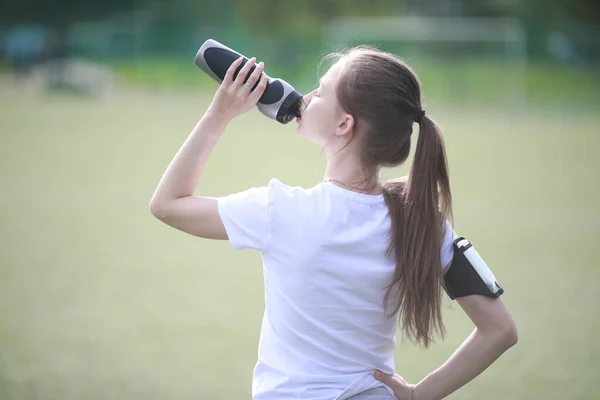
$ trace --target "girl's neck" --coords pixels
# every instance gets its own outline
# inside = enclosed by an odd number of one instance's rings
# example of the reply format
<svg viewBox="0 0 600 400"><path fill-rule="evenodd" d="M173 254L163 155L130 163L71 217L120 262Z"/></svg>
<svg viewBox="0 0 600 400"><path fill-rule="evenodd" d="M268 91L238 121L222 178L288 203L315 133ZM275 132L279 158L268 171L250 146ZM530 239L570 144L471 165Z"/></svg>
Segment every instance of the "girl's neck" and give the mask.
<svg viewBox="0 0 600 400"><path fill-rule="evenodd" d="M377 173L367 173L361 167L360 160L356 157L352 157L348 155L337 154L328 157L326 170L324 180L353 191L369 194L382 194L382 188L379 182L379 178Z"/></svg>

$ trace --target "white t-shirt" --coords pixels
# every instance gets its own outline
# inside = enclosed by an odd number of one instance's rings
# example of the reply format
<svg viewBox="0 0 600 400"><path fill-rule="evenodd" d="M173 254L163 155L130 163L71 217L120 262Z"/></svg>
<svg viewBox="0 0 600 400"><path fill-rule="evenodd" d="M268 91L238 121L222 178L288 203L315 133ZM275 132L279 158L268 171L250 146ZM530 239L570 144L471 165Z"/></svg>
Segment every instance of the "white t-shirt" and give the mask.
<svg viewBox="0 0 600 400"><path fill-rule="evenodd" d="M376 368L392 374L395 369L393 356L396 346L395 335L399 317L387 318L384 312L383 302L385 291L395 269L394 259L386 256L391 230L391 221L383 195L366 195L346 190L331 183L322 183L310 189L290 187L273 178L267 187L255 188L222 198L218 201L218 210L234 250L249 248L260 250L262 256L265 287L265 309L261 331L257 362L253 378L253 400L326 400L343 399L369 389L386 386L373 378L372 371ZM446 266L453 257L452 243L454 232L448 223L441 253L441 265Z"/></svg>

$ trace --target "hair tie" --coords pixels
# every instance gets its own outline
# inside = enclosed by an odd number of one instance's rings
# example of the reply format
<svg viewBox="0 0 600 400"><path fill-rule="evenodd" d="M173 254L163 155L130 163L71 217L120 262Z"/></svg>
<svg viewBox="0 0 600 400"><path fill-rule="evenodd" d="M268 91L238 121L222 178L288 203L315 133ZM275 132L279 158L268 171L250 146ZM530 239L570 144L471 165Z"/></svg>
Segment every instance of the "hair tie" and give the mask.
<svg viewBox="0 0 600 400"><path fill-rule="evenodd" d="M425 111L423 110L419 110L421 111L418 111L414 120L416 123L421 124L422 121L425 116Z"/></svg>

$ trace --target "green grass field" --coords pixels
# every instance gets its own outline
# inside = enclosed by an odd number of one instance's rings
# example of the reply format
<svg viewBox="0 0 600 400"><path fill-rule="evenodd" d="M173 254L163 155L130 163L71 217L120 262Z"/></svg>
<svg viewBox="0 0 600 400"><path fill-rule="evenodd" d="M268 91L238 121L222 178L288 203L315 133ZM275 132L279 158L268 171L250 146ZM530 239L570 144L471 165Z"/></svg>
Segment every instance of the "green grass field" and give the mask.
<svg viewBox="0 0 600 400"><path fill-rule="evenodd" d="M249 399L263 305L260 257L254 252L234 252L226 242L213 242L187 236L156 221L149 213L148 202L164 169L205 108L210 97L186 92L123 92L101 100L58 94L34 95L3 86L0 97L0 399L88 400L113 399ZM517 321L520 342L477 379L449 398L456 399L600 399L600 312L599 308L600 188L600 114L553 108L478 108L438 103L427 110L445 129L455 204L455 230L473 241L507 291L503 297ZM209 195L222 195L266 183L273 175L290 184L309 186L321 180L325 160L319 149L295 137L293 123L284 127L254 111L233 122L211 158L199 192ZM456 304L448 303L444 310L449 337L425 351L400 341L396 357L398 372L414 382L442 363L472 330L472 325ZM389 177L407 173L407 167L385 173Z"/></svg>

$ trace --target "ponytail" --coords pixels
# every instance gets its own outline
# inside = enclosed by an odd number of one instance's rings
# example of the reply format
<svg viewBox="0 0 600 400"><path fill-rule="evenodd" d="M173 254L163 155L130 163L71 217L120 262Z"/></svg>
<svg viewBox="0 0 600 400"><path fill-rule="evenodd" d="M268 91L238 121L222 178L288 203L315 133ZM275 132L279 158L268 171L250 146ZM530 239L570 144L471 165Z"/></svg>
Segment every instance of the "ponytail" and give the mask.
<svg viewBox="0 0 600 400"><path fill-rule="evenodd" d="M452 218L451 195L447 162L443 138L440 130L433 120L422 114L419 119L420 126L417 144L409 176L387 182L384 193L392 220L392 238L388 252L395 255L396 267L392 281L386 291L385 304L393 304L392 315L400 311L400 322L404 333L412 342L416 342L427 348L432 341L436 332L442 338L446 335L441 312L443 275L440 257L440 252L446 220Z"/></svg>
<svg viewBox="0 0 600 400"><path fill-rule="evenodd" d="M339 67L335 93L341 109L354 117L357 130L362 132L361 163L364 171L377 174L380 167L394 167L402 164L408 159L414 122L419 124L419 134L412 167L409 176L388 182L384 187L384 194L392 222L391 240L388 249L388 256L395 255L396 268L385 294L385 306L388 313L395 316L400 311L400 323L405 334L409 339L426 347L433 341L434 332L444 338L445 332L441 312L443 277L440 254L446 219L451 221L451 196L449 184L448 169L442 135L434 121L427 117L422 109L420 81L412 68L392 54L368 47L357 47L344 54L339 55L344 61Z"/></svg>

